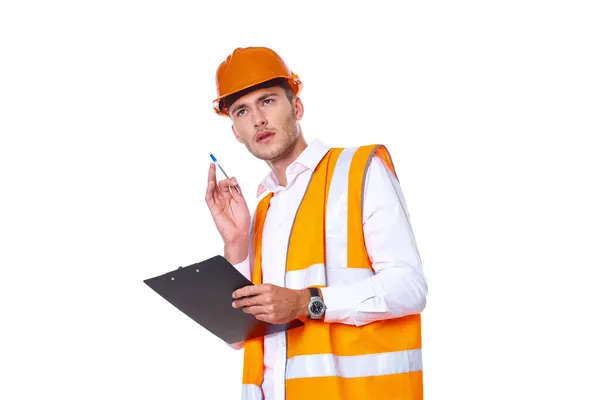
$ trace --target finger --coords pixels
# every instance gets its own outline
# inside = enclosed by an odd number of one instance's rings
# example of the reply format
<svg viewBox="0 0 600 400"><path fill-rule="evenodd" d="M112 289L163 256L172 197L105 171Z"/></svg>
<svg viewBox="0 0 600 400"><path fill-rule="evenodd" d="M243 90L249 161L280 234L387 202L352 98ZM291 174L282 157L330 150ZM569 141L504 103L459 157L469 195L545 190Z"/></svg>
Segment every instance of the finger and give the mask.
<svg viewBox="0 0 600 400"><path fill-rule="evenodd" d="M249 296L254 296L259 295L271 290L270 285L268 284L262 284L257 285L249 285L239 289L233 292L232 297L236 299Z"/></svg>
<svg viewBox="0 0 600 400"><path fill-rule="evenodd" d="M222 201L222 204L229 204L231 199L232 199L232 195L224 181L220 181L217 185L214 191L215 195L215 197Z"/></svg>
<svg viewBox="0 0 600 400"><path fill-rule="evenodd" d="M209 166L208 175L208 184L216 184L216 169L215 164L211 163Z"/></svg>
<svg viewBox="0 0 600 400"><path fill-rule="evenodd" d="M221 193L226 194L231 196L231 191L234 191L236 186L237 186L237 181L233 178L228 178L230 179L225 179L219 182L218 184L219 190Z"/></svg>
<svg viewBox="0 0 600 400"><path fill-rule="evenodd" d="M263 314L255 314L255 318L258 320L270 323L274 323L274 318L271 314L265 313L261 313Z"/></svg>
<svg viewBox="0 0 600 400"><path fill-rule="evenodd" d="M261 314L267 314L267 311L265 307L259 305L255 306L243 307L243 312L250 314L256 315Z"/></svg>
<svg viewBox="0 0 600 400"><path fill-rule="evenodd" d="M209 205L213 205L215 201L216 177L215 169L215 165L211 163L209 167L208 174L206 194L206 200Z"/></svg>
<svg viewBox="0 0 600 400"><path fill-rule="evenodd" d="M233 197L233 198L236 202L241 204L245 204L245 199L242 192L241 188L237 182L238 181L234 181L234 185L231 188L231 193ZM231 178L234 179L236 178Z"/></svg>
<svg viewBox="0 0 600 400"><path fill-rule="evenodd" d="M232 303L232 308L240 308L254 306L266 306L270 304L270 299L268 295L263 294L259 295L249 296L234 300Z"/></svg>

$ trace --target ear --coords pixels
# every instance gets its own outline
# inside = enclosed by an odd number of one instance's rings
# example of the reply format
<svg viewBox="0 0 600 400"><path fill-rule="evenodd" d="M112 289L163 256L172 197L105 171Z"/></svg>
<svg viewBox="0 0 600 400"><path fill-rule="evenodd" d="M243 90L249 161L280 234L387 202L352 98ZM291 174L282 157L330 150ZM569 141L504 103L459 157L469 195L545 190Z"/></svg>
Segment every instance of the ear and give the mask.
<svg viewBox="0 0 600 400"><path fill-rule="evenodd" d="M295 97L293 100L294 108L294 113L297 121L301 120L303 116L304 112L304 109L302 101L299 97Z"/></svg>
<svg viewBox="0 0 600 400"><path fill-rule="evenodd" d="M231 128L234 135L238 142L242 143L242 141L240 137L235 129L234 125L232 124Z"/></svg>

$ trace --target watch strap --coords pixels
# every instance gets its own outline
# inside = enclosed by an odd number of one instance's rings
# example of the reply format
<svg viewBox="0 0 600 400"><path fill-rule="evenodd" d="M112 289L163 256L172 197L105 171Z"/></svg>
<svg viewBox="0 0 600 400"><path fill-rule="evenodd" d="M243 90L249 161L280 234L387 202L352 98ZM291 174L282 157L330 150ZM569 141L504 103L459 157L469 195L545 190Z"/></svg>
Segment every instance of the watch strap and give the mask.
<svg viewBox="0 0 600 400"><path fill-rule="evenodd" d="M313 287L309 287L311 288L308 288L310 292L311 298L313 297L317 297L320 298L320 294L318 289Z"/></svg>

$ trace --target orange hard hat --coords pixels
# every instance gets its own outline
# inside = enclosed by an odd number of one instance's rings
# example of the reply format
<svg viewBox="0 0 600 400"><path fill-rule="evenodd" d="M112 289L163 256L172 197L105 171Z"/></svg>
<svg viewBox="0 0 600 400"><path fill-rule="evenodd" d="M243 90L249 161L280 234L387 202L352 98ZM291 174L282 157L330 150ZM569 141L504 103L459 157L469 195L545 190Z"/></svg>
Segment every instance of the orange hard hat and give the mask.
<svg viewBox="0 0 600 400"><path fill-rule="evenodd" d="M271 49L263 47L248 47L246 48L238 48L221 63L216 74L216 85L218 98L213 101L213 107L216 113L224 116L228 115L223 99L235 93L261 83L277 78L284 78L290 86L296 96L302 89L302 83L296 74L291 71L280 56Z"/></svg>

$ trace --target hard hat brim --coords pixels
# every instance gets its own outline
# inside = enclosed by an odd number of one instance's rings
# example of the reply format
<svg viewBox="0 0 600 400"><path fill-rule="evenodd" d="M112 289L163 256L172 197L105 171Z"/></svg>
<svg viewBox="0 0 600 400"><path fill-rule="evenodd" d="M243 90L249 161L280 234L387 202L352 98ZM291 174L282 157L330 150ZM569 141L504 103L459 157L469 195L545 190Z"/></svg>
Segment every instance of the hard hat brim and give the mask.
<svg viewBox="0 0 600 400"><path fill-rule="evenodd" d="M259 82L254 82L230 93L226 93L217 98L212 102L214 111L219 115L227 117L229 115L226 108L223 106L222 101L226 98L235 94L241 92L250 88L264 83L274 79L280 78L284 78L290 86L294 94L297 95L301 92L303 85L302 83L296 74L292 73L292 76L284 75L274 76Z"/></svg>

